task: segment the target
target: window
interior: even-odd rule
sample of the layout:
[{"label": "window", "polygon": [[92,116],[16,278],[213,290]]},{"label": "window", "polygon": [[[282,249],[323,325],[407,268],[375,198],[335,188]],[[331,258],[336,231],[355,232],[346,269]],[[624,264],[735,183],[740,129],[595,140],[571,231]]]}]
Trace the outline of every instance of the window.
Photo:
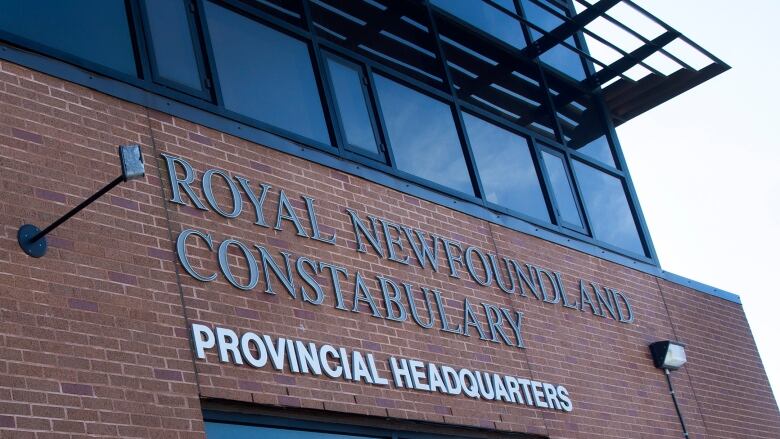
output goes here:
[{"label": "window", "polygon": [[592,140],[588,139],[587,143],[579,147],[576,142],[572,144],[573,148],[589,157],[609,166],[614,168],[615,164],[606,135],[601,135]]},{"label": "window", "polygon": [[617,247],[641,255],[645,254],[634,217],[621,181],[617,178],[579,161],[574,159],[573,165],[593,232],[595,238]]},{"label": "window", "polygon": [[135,57],[127,13],[127,8],[124,0],[0,0],[0,29],[5,32],[24,39],[32,43],[32,47],[53,50],[55,54],[69,61],[86,62],[124,74],[135,77],[137,73]]},{"label": "window", "polygon": [[476,165],[485,194],[486,200],[499,205],[550,223],[550,218],[527,140],[524,138],[469,114],[463,114],[469,140],[475,159]]},{"label": "window", "polygon": [[203,88],[196,49],[197,45],[193,39],[188,11],[183,0],[169,0],[165,1],[143,0],[144,7],[149,28],[150,38],[149,44],[151,48],[153,64],[158,78],[173,83],[178,84],[190,89],[199,91]]},{"label": "window", "polygon": [[568,227],[576,229],[583,229],[583,226],[576,199],[576,192],[572,186],[562,155],[552,152],[548,150],[542,149],[541,152],[542,159],[552,193],[557,214],[563,223]]},{"label": "window", "polygon": [[388,133],[390,146],[398,169],[402,171],[468,195],[474,196],[474,191],[453,117],[452,109],[446,104],[382,76],[374,75],[383,119]]},{"label": "window", "polygon": [[380,151],[372,116],[372,112],[367,87],[367,78],[360,67],[352,63],[328,55],[326,61],[336,107],[339,115],[339,120],[347,146],[370,155],[378,155]]},{"label": "window", "polygon": [[323,144],[330,144],[329,137],[319,93],[307,44],[267,26],[206,1],[206,14],[220,87],[225,108],[234,112],[302,136]]}]

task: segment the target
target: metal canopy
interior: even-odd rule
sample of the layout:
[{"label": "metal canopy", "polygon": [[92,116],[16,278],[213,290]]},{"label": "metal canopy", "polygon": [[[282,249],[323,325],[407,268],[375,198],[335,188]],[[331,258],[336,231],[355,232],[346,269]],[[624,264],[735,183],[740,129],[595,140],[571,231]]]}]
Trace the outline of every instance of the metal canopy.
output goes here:
[{"label": "metal canopy", "polygon": [[[589,65],[589,77],[573,85],[554,69],[544,66],[551,82],[567,90],[553,98],[557,108],[566,105],[584,92],[601,94],[606,105],[606,109],[616,126],[621,124],[647,111],[729,69],[728,65],[683,35],[630,0],[574,0],[574,7],[578,14],[568,17],[539,0],[528,0],[564,21],[553,30],[547,31],[524,19],[525,25],[544,35],[523,51],[526,56],[537,57],[559,44],[582,56]],[[628,53],[620,39],[628,39],[641,43]],[[581,47],[574,46],[564,40],[579,34],[583,37],[579,42]],[[650,36],[631,25],[638,24],[643,28],[655,27],[655,34]],[[600,55],[610,51],[620,56],[607,61]]]},{"label": "metal canopy", "polygon": [[[479,28],[426,1],[414,0],[370,0],[358,1],[336,0],[311,0],[313,27],[321,38],[393,68],[433,88],[505,118],[514,123],[548,136],[555,130],[554,114],[573,119],[583,102],[601,94],[609,116],[617,126],[726,70],[730,67],[630,0],[526,0],[518,1],[484,0],[496,13],[515,20],[527,43],[526,47],[516,47],[491,35],[491,29]],[[545,62],[545,55],[557,49],[583,64],[582,78],[574,78]],[[537,9],[558,24],[554,27],[537,22],[522,12],[523,5]],[[265,0],[277,2],[288,3],[284,0]]]}]

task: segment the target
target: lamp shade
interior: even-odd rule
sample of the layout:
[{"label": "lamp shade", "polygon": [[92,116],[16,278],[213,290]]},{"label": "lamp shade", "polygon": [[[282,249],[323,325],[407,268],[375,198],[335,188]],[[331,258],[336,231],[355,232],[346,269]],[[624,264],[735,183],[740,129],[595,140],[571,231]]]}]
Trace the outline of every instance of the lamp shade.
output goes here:
[{"label": "lamp shade", "polygon": [[685,346],[679,343],[670,341],[661,341],[652,343],[649,347],[653,358],[655,367],[663,369],[674,370],[678,369],[684,365],[687,361],[684,347]]}]

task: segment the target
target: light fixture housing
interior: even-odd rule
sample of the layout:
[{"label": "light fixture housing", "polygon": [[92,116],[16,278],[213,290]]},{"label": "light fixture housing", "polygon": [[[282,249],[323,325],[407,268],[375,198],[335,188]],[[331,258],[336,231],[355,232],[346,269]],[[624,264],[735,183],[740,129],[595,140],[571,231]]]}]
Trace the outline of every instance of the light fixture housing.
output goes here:
[{"label": "light fixture housing", "polygon": [[119,146],[119,153],[122,172],[122,176],[125,182],[135,179],[143,177],[145,173],[144,168],[144,163],[142,153],[139,145],[135,144],[131,145],[125,145]]},{"label": "light fixture housing", "polygon": [[652,355],[655,367],[668,370],[676,370],[683,366],[687,361],[684,345],[680,343],[666,340],[655,342],[649,345],[650,350]]}]

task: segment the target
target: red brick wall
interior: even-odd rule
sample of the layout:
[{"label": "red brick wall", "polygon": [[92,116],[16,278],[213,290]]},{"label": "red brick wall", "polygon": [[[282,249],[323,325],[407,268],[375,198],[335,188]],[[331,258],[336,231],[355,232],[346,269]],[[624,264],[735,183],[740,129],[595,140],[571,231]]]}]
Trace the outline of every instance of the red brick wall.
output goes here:
[{"label": "red brick wall", "polygon": [[[660,339],[678,339],[686,344],[690,363],[672,376],[692,438],[780,438],[780,417],[740,306],[514,231],[282,153],[4,62],[0,71],[0,274],[0,433],[15,437],[51,437],[86,434],[120,437],[202,437],[201,398],[359,414],[532,433],[558,438],[681,437],[680,427],[662,373],[653,367],[646,345]],[[278,257],[279,249],[363,271],[372,292],[377,292],[375,274],[440,289],[452,313],[464,298],[523,310],[526,350],[450,334],[335,309],[330,295],[317,307],[290,298],[278,284],[276,297],[263,292],[262,285],[248,293],[232,287],[222,278],[201,284],[183,271],[174,252],[175,237],[188,227],[212,234],[216,242],[229,238],[265,246]],[[575,411],[566,413],[505,403],[370,385],[219,363],[213,351],[205,360],[193,360],[187,333],[187,321],[337,345],[375,354],[386,376],[386,357],[391,355],[525,377],[567,386]],[[568,293],[578,292],[578,278],[627,292],[637,320],[630,325],[480,286],[472,281],[380,259],[373,253],[357,253],[346,208],[388,219],[562,273]],[[241,216],[233,219],[168,202],[171,196],[161,152],[187,159],[200,174],[212,166],[272,187],[270,200],[283,188],[302,219],[306,217],[301,194],[315,198],[319,222],[339,235],[336,246],[297,237],[289,222],[281,232],[257,227],[248,201]],[[50,239],[49,255],[31,260],[17,247],[16,230],[25,221],[44,226],[117,175],[116,144],[140,142],[147,160],[147,179],[120,186],[56,231]],[[217,258],[202,246],[190,250],[198,270],[215,271]],[[267,202],[266,218],[275,218],[275,202]],[[240,273],[240,259],[230,259]]]}]

